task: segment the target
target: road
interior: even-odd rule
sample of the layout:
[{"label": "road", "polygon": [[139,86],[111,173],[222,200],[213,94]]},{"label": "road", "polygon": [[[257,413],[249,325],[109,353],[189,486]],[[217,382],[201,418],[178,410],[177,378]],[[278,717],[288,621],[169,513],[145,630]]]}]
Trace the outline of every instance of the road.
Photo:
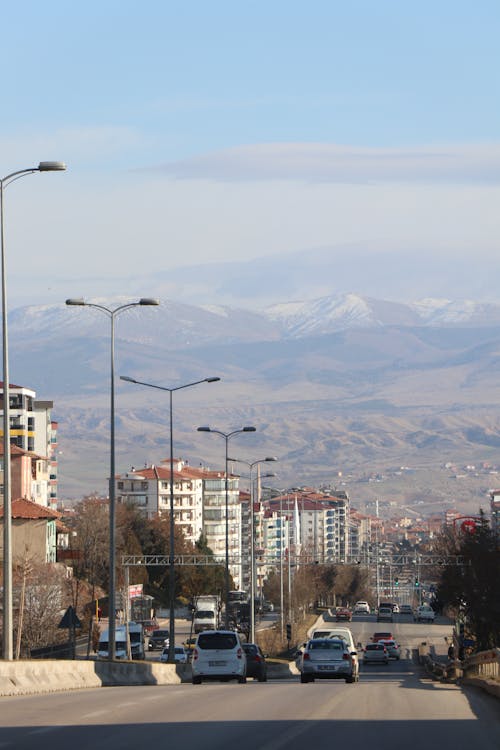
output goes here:
[{"label": "road", "polygon": [[[171,686],[106,688],[32,696],[0,698],[0,749],[31,750],[47,747],[51,750],[116,750],[141,749],[146,746],[187,750],[289,750],[347,748],[377,750],[430,750],[452,748],[456,750],[497,750],[500,746],[500,712],[497,700],[479,691],[434,682],[426,676],[412,658],[414,647],[422,640],[441,642],[450,631],[449,623],[439,623],[431,626],[400,622],[391,626],[402,645],[403,660],[384,666],[361,667],[360,683],[348,685],[343,682],[324,681],[302,686],[297,678],[261,683],[249,681],[244,686],[235,683],[185,684]],[[369,617],[356,619],[351,625],[355,637],[365,642],[376,629],[386,629]]]}]

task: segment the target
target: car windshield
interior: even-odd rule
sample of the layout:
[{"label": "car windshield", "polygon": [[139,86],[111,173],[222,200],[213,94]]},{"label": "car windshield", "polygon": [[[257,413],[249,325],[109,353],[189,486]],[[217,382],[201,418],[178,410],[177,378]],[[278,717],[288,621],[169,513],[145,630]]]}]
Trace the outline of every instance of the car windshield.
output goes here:
[{"label": "car windshield", "polygon": [[200,634],[198,638],[198,647],[202,649],[216,649],[229,650],[235,648],[238,642],[236,636],[230,633],[212,633],[208,634]]},{"label": "car windshield", "polygon": [[157,639],[168,638],[169,636],[169,631],[167,630],[155,630],[151,637]]}]

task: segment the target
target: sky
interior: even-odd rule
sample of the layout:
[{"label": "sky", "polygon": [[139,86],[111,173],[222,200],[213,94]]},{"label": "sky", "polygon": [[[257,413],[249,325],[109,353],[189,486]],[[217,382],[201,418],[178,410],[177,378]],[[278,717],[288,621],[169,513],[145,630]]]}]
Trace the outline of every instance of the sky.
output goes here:
[{"label": "sky", "polygon": [[500,4],[495,0],[421,0],[417,3],[394,0],[222,1],[92,0],[82,3],[53,0],[2,2],[2,45],[3,65],[0,128],[0,173],[2,177],[45,160],[64,160],[68,168],[66,173],[35,174],[8,186],[3,194],[9,306],[57,302],[71,296],[149,292],[139,287],[148,275],[198,264],[280,256],[355,243],[374,253],[386,244],[404,256],[418,246],[452,260],[459,255],[480,266],[481,258],[500,258],[500,114],[499,75]]}]

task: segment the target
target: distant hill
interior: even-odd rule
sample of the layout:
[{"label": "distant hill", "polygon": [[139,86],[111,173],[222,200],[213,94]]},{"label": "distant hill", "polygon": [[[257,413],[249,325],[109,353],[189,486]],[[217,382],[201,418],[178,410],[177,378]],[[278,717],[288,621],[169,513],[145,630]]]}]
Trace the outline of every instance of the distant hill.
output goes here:
[{"label": "distant hill", "polygon": [[[431,300],[406,304],[374,299],[350,293],[269,306],[256,311],[227,305],[196,306],[163,299],[160,308],[133,308],[116,319],[116,372],[170,388],[216,374],[222,378],[221,383],[205,384],[174,394],[174,438],[176,455],[223,468],[224,442],[215,436],[195,432],[197,426],[207,423],[224,430],[254,423],[257,433],[235,437],[230,453],[251,461],[269,454],[279,456],[274,486],[345,483],[354,502],[385,496],[399,503],[427,501],[435,495],[436,508],[453,501],[475,511],[495,477],[485,471],[456,480],[444,464],[500,463],[500,304]],[[39,398],[54,400],[54,416],[59,422],[60,496],[73,498],[94,490],[105,491],[109,462],[109,322],[98,310],[53,305],[22,307],[10,313],[11,381],[34,388]],[[116,380],[117,471],[163,459],[168,453],[168,394]],[[419,467],[411,476],[392,471],[401,465]],[[113,307],[124,300],[99,300]],[[386,478],[371,481],[376,473]]]}]

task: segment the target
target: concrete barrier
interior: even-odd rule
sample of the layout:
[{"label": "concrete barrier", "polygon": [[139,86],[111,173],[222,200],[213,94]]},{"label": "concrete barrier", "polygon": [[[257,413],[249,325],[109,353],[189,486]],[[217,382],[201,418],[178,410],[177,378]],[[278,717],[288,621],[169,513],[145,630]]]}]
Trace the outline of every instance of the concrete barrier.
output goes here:
[{"label": "concrete barrier", "polygon": [[191,665],[171,665],[158,662],[120,662],[69,660],[28,660],[25,661],[0,662],[0,696],[29,694],[111,686],[144,685],[167,685],[191,681]]},{"label": "concrete barrier", "polygon": [[[98,687],[148,685],[170,685],[191,682],[191,666],[182,664],[173,665],[150,661],[120,661],[110,662],[106,661],[62,660],[20,660],[10,662],[0,661],[0,696],[31,694],[73,690]],[[299,672],[294,662],[268,663],[268,678],[272,680],[283,679],[297,676]]]}]

